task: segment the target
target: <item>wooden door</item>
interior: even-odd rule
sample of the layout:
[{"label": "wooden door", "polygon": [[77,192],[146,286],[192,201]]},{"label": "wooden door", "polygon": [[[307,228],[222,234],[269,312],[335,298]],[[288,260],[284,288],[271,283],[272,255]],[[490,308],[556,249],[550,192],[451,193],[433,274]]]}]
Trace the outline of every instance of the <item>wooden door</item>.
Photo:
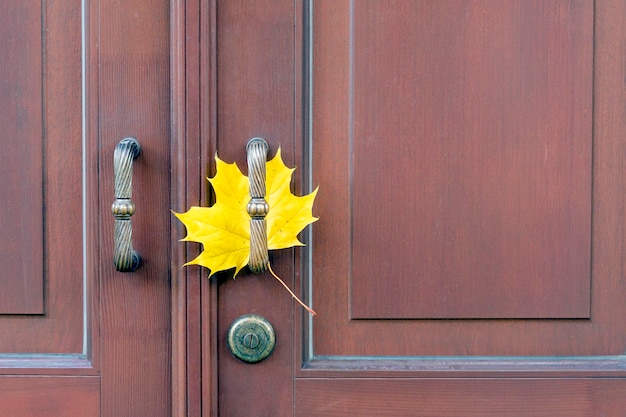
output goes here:
[{"label": "wooden door", "polygon": [[[136,1],[26,0],[1,2],[0,9],[0,189],[2,196],[0,270],[0,415],[4,417],[169,416],[171,407],[170,368],[170,319],[169,250],[170,193],[169,178],[170,149],[169,124],[169,3],[165,1]],[[133,200],[137,208],[133,221],[133,244],[143,257],[143,265],[134,273],[117,273],[113,266],[113,151],[118,142],[129,135],[139,139],[143,152],[135,163]]]},{"label": "wooden door", "polygon": [[[177,112],[187,114],[186,134],[200,138],[198,176],[212,175],[212,153],[245,167],[245,142],[257,135],[269,141],[272,154],[280,146],[288,165],[299,167],[293,187],[299,193],[320,185],[314,213],[321,218],[305,235],[307,248],[272,254],[273,268],[311,302],[319,315],[313,319],[301,311],[271,276],[244,273],[235,281],[224,275],[207,281],[205,271],[190,269],[197,278],[188,280],[186,338],[190,365],[184,378],[190,402],[180,412],[195,416],[569,416],[622,416],[626,407],[626,281],[624,277],[625,102],[626,2],[622,0],[417,0],[205,1],[186,2],[186,28],[177,36],[193,40],[184,52],[186,95]],[[231,357],[224,342],[228,326],[237,316],[250,313],[264,315],[276,328],[277,342],[273,356],[253,366]]]}]

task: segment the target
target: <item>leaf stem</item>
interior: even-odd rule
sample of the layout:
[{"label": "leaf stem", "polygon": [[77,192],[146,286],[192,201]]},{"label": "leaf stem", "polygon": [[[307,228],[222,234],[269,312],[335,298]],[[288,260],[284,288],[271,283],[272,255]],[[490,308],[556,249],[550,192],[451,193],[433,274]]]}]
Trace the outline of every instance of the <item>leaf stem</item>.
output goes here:
[{"label": "leaf stem", "polygon": [[268,264],[268,268],[271,274],[278,280],[297,302],[313,316],[316,316],[317,314],[314,310],[304,304],[291,290],[279,276],[272,270],[271,265]]}]

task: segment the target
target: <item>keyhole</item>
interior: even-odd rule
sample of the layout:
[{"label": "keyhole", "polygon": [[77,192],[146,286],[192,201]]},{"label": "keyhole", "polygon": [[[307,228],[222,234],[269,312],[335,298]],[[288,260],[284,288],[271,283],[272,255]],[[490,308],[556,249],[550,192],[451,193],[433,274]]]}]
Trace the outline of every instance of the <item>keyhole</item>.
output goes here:
[{"label": "keyhole", "polygon": [[255,363],[263,360],[271,354],[274,348],[276,340],[274,330],[270,323],[261,316],[253,315],[245,315],[238,318],[232,322],[228,332],[227,340],[227,344],[230,351],[235,357],[246,363]]},{"label": "keyhole", "polygon": [[255,349],[258,347],[259,343],[259,338],[257,334],[253,333],[248,333],[243,336],[242,341],[243,345],[247,348],[251,349]]}]

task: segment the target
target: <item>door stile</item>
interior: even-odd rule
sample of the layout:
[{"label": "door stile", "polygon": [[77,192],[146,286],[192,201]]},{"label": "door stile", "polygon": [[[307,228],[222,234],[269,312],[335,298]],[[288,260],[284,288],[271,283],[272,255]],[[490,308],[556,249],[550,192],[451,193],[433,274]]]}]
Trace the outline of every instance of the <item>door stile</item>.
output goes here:
[{"label": "door stile", "polygon": [[[313,44],[313,0],[304,0],[297,3],[294,13],[295,20],[294,55],[295,81],[294,85],[295,107],[295,131],[299,133],[295,141],[295,149],[296,159],[302,168],[296,172],[294,187],[297,195],[308,195],[319,185],[314,182],[312,159],[313,145],[313,105],[312,101],[313,87]],[[312,297],[313,293],[312,264],[312,240],[311,225],[301,232],[301,241],[306,245],[295,249],[294,254],[295,287],[308,305],[315,309],[315,301]],[[301,309],[297,309],[295,313],[294,344],[294,378],[311,358],[313,354],[311,338],[315,318]]]},{"label": "door stile", "polygon": [[[199,140],[200,174],[199,194],[201,203],[206,206],[214,201],[206,178],[210,172],[215,172],[214,157],[218,149],[218,83],[217,62],[218,0],[196,0],[199,5],[198,33],[199,49],[196,74],[201,78],[197,82],[197,127]],[[196,343],[201,366],[195,367],[202,383],[197,389],[201,406],[201,417],[219,417],[218,386],[218,346],[220,334],[218,328],[218,288],[216,279],[209,279],[206,271],[201,269],[198,273],[198,291],[189,294],[196,306],[198,339],[200,343]],[[208,317],[209,323],[205,322]]]},{"label": "door stile", "polygon": [[[87,277],[88,314],[90,315],[87,344],[87,355],[92,362],[95,369],[101,369],[101,352],[99,315],[100,309],[100,267],[102,254],[100,244],[101,239],[99,225],[101,221],[99,203],[100,188],[98,164],[84,162],[85,190],[85,241],[85,273]],[[83,0],[82,5],[83,39],[83,73],[83,111],[84,161],[100,161],[100,151],[98,133],[99,74],[98,55],[98,1]]]},{"label": "door stile", "polygon": [[[186,129],[186,111],[185,93],[186,89],[185,66],[186,45],[185,40],[186,34],[185,17],[186,9],[184,0],[173,0],[170,4],[170,8],[171,104],[171,168],[170,187],[172,208],[177,211],[181,211],[187,204],[186,147],[187,142]],[[185,247],[178,242],[181,232],[177,222],[171,222],[171,239],[170,258],[172,307],[171,311],[172,345],[171,349],[172,355],[171,370],[172,376],[172,417],[184,417],[188,416],[187,403],[187,291],[187,272],[180,267],[185,260]]]},{"label": "door stile", "polygon": [[[90,4],[95,53],[93,65],[97,66],[97,101],[94,118],[97,122],[99,188],[98,199],[99,222],[100,336],[102,403],[102,416],[167,415],[171,414],[171,327],[170,254],[171,246],[170,191],[171,135],[170,38],[170,2],[101,0]],[[141,154],[134,163],[132,198],[137,210],[133,217],[133,245],[142,257],[142,264],[134,273],[115,273],[113,262],[113,218],[109,209],[113,198],[113,150],[124,137],[135,137],[141,145]]]},{"label": "door stile", "polygon": [[[183,213],[191,206],[206,206],[211,202],[206,178],[209,174],[216,147],[216,38],[216,0],[174,0],[170,7],[171,20],[172,134],[172,175],[171,180],[172,210]],[[216,287],[210,283],[204,270],[196,266],[182,267],[184,263],[198,255],[201,249],[196,245],[187,245],[179,242],[186,232],[180,222],[172,221],[171,240],[173,360],[172,365],[172,414],[177,417],[217,416],[217,325],[217,294]],[[208,322],[203,322],[203,317],[208,318]]]}]

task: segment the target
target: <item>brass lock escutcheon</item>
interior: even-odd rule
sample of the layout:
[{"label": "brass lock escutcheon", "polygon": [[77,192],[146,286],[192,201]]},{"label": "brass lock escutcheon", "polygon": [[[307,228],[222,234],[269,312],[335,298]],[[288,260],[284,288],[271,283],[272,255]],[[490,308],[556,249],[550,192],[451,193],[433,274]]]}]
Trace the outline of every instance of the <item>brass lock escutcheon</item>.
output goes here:
[{"label": "brass lock escutcheon", "polygon": [[232,322],[228,332],[227,340],[228,348],[234,356],[242,361],[249,363],[254,363],[262,361],[270,355],[274,348],[276,340],[274,330],[271,324],[263,317],[256,315],[245,315],[238,318]]}]

